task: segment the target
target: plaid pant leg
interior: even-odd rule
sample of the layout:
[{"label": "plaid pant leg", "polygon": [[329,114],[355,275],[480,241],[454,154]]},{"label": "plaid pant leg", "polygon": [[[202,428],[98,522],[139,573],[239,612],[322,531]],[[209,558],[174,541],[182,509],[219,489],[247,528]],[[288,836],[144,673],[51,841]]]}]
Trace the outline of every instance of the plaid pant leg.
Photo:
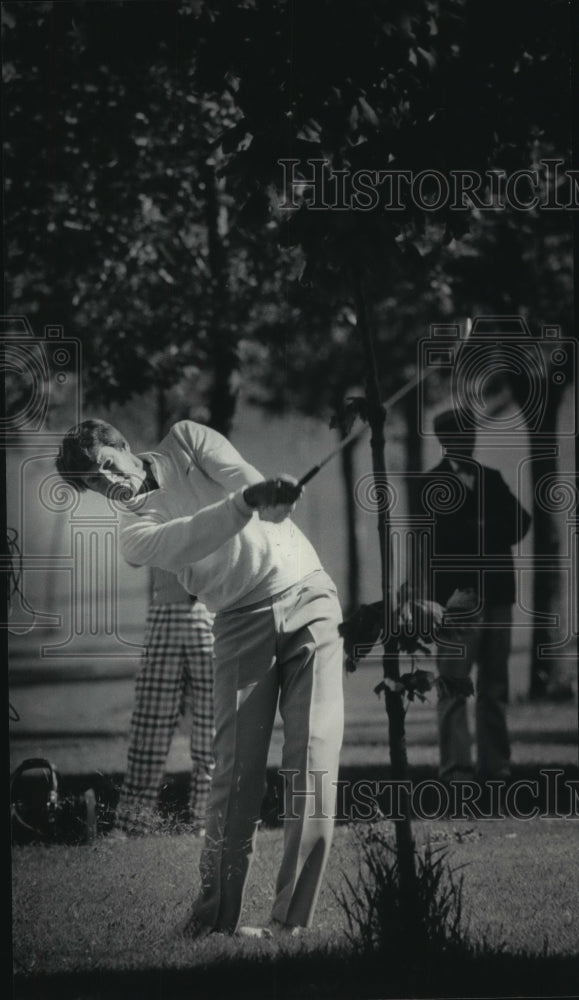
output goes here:
[{"label": "plaid pant leg", "polygon": [[126,830],[145,826],[154,814],[167,757],[177,722],[185,681],[183,653],[190,625],[186,615],[189,610],[188,605],[153,605],[148,612],[145,646],[142,665],[135,684],[135,702],[132,716],[126,772],[117,809],[117,825]]},{"label": "plaid pant leg", "polygon": [[185,651],[185,702],[191,714],[190,752],[192,765],[189,805],[190,817],[193,823],[200,826],[204,824],[214,764],[213,747],[214,730],[213,675],[214,664],[212,627],[214,616],[198,601],[189,610],[189,626]]}]

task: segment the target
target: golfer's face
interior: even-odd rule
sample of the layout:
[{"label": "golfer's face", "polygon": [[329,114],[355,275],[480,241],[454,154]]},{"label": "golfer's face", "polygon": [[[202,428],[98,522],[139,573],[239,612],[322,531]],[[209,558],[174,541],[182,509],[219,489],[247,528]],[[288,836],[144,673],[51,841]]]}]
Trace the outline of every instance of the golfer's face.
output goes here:
[{"label": "golfer's face", "polygon": [[108,496],[117,488],[128,489],[131,495],[135,495],[139,490],[146,477],[146,471],[142,461],[130,451],[128,447],[122,448],[106,445],[100,445],[95,457],[94,470],[85,477],[86,484],[91,490]]}]

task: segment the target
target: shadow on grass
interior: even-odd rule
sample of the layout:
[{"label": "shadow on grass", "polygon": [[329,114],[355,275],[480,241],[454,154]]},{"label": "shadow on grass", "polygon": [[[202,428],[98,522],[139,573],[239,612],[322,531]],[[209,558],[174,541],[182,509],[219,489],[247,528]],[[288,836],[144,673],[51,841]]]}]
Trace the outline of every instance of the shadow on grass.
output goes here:
[{"label": "shadow on grass", "polygon": [[367,1000],[371,998],[440,997],[542,997],[575,996],[579,980],[579,956],[544,956],[495,954],[481,951],[476,957],[450,952],[429,972],[402,979],[395,976],[393,956],[378,956],[362,960],[342,953],[301,956],[281,956],[268,960],[251,958],[234,960],[202,969],[163,971],[156,969],[122,973],[104,972],[94,974],[15,977],[13,1000],[126,1000],[137,996],[141,1000],[224,1000],[313,1000],[326,997],[338,1000]]}]

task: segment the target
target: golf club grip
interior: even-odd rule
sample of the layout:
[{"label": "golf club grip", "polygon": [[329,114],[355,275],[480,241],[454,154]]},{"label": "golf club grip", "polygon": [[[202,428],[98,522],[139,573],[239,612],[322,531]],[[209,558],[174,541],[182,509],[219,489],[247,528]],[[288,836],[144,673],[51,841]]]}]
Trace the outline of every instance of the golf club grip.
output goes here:
[{"label": "golf club grip", "polygon": [[320,471],[321,465],[317,465],[312,468],[298,481],[297,486],[302,487],[304,486]]}]

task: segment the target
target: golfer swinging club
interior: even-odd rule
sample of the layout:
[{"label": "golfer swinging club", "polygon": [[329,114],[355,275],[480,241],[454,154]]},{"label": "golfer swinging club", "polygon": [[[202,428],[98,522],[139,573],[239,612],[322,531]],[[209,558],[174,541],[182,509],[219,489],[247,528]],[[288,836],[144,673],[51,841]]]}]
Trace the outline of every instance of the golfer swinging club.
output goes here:
[{"label": "golfer swinging club", "polygon": [[[322,567],[314,548],[289,517],[303,489],[289,476],[266,480],[218,432],[192,421],[177,422],[153,452],[135,456],[119,431],[102,420],[85,420],[64,436],[56,464],[60,475],[75,488],[119,497],[122,512],[120,534],[122,553],[131,564],[160,567],[171,572],[215,614],[215,769],[208,809],[206,833],[200,864],[201,889],[184,929],[192,937],[216,931],[270,934],[271,928],[292,929],[311,925],[331,843],[339,756],[343,733],[342,643],[337,630],[342,617],[335,586]],[[267,757],[278,700],[284,731],[282,767],[291,777],[291,806],[284,820],[284,845],[269,928],[239,928],[242,903],[263,799]],[[323,783],[315,788],[315,772],[323,772]]]}]

